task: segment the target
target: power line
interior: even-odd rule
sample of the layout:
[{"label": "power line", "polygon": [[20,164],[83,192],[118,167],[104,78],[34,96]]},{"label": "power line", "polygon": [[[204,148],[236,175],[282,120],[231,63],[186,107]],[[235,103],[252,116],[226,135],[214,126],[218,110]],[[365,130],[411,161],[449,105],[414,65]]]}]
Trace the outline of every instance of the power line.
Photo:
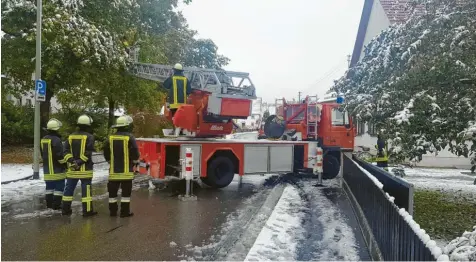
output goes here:
[{"label": "power line", "polygon": [[342,65],[348,61],[344,60],[337,65],[328,71],[327,72],[325,75],[320,78],[315,82],[307,89],[304,91],[307,91],[313,88],[315,88],[315,86],[324,80],[331,76],[339,70],[340,70]]}]

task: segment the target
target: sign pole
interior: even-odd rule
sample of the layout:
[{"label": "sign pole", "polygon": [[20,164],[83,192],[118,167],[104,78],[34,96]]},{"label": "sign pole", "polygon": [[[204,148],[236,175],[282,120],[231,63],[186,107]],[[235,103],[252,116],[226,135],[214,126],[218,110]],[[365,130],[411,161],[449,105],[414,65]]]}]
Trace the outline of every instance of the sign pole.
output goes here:
[{"label": "sign pole", "polygon": [[41,43],[42,21],[42,0],[37,0],[37,13],[36,44],[36,58],[35,81],[35,102],[34,125],[34,148],[33,175],[33,179],[39,179],[39,167],[40,145],[40,102],[38,99],[38,92],[36,82],[41,79]]}]

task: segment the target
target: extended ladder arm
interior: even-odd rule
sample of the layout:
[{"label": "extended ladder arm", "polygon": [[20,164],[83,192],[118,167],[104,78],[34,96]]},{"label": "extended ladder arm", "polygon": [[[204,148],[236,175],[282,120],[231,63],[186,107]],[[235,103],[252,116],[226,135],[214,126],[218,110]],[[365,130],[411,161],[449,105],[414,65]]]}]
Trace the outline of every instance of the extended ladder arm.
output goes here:
[{"label": "extended ladder arm", "polygon": [[[255,88],[250,78],[248,73],[230,71],[185,67],[184,70],[184,75],[189,79],[192,89],[195,89],[211,93],[218,97],[228,97],[250,99],[255,99],[256,95]],[[173,70],[172,66],[156,64],[139,63],[137,62],[132,65],[132,73],[138,77],[163,83],[168,77],[172,75]],[[249,84],[245,85],[246,79]]]}]

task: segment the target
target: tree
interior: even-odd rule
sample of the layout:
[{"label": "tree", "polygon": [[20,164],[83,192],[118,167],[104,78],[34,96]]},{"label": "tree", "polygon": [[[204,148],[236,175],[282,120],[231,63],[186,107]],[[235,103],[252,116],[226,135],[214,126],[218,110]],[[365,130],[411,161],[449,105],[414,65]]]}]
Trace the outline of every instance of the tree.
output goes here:
[{"label": "tree", "polygon": [[[353,115],[362,120],[375,122],[378,129],[384,129],[391,142],[392,150],[397,159],[409,158],[419,160],[426,152],[437,152],[448,146],[451,152],[465,156],[476,153],[475,138],[473,134],[476,117],[476,35],[475,1],[434,0],[425,2],[426,13],[420,16],[414,12],[406,24],[392,26],[373,39],[365,48],[365,56],[357,65],[349,69],[343,77],[334,83],[333,91],[345,94],[347,105]],[[469,147],[468,140],[472,140],[473,146]],[[413,4],[423,4],[421,0]]]},{"label": "tree", "polygon": [[[164,94],[155,91],[156,85],[149,81],[138,79],[129,74],[128,69],[131,62],[128,58],[132,47],[141,46],[141,61],[168,64],[183,60],[188,65],[195,66],[218,67],[226,65],[228,59],[217,54],[217,48],[211,40],[194,40],[196,32],[189,29],[185,19],[180,12],[175,11],[179,0],[115,0],[111,1],[95,0],[86,1],[74,0],[46,0],[43,5],[42,56],[42,77],[47,83],[46,102],[41,104],[41,112],[42,126],[46,123],[49,116],[51,98],[56,95],[61,103],[70,104],[78,101],[78,97],[85,102],[88,98],[96,106],[104,106],[109,108],[109,125],[113,120],[113,110],[120,105],[155,111],[160,109]],[[33,85],[30,78],[34,69],[36,8],[32,0],[6,0],[2,5],[2,30],[5,34],[2,38],[2,57],[3,71],[10,80],[5,84],[9,93],[22,93],[31,90]]]}]

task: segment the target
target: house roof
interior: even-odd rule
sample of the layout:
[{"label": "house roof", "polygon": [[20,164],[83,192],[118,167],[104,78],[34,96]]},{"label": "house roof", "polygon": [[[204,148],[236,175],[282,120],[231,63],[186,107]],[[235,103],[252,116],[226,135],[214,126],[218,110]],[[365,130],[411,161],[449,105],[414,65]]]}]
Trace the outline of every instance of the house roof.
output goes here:
[{"label": "house roof", "polygon": [[[364,45],[364,41],[366,37],[367,28],[369,23],[370,18],[374,1],[379,1],[383,8],[385,13],[391,24],[402,23],[406,22],[411,14],[411,10],[408,5],[409,0],[365,0],[360,22],[352,56],[350,64],[350,67],[354,66],[360,59],[362,49]],[[423,6],[418,6],[416,12],[423,12]]]}]

